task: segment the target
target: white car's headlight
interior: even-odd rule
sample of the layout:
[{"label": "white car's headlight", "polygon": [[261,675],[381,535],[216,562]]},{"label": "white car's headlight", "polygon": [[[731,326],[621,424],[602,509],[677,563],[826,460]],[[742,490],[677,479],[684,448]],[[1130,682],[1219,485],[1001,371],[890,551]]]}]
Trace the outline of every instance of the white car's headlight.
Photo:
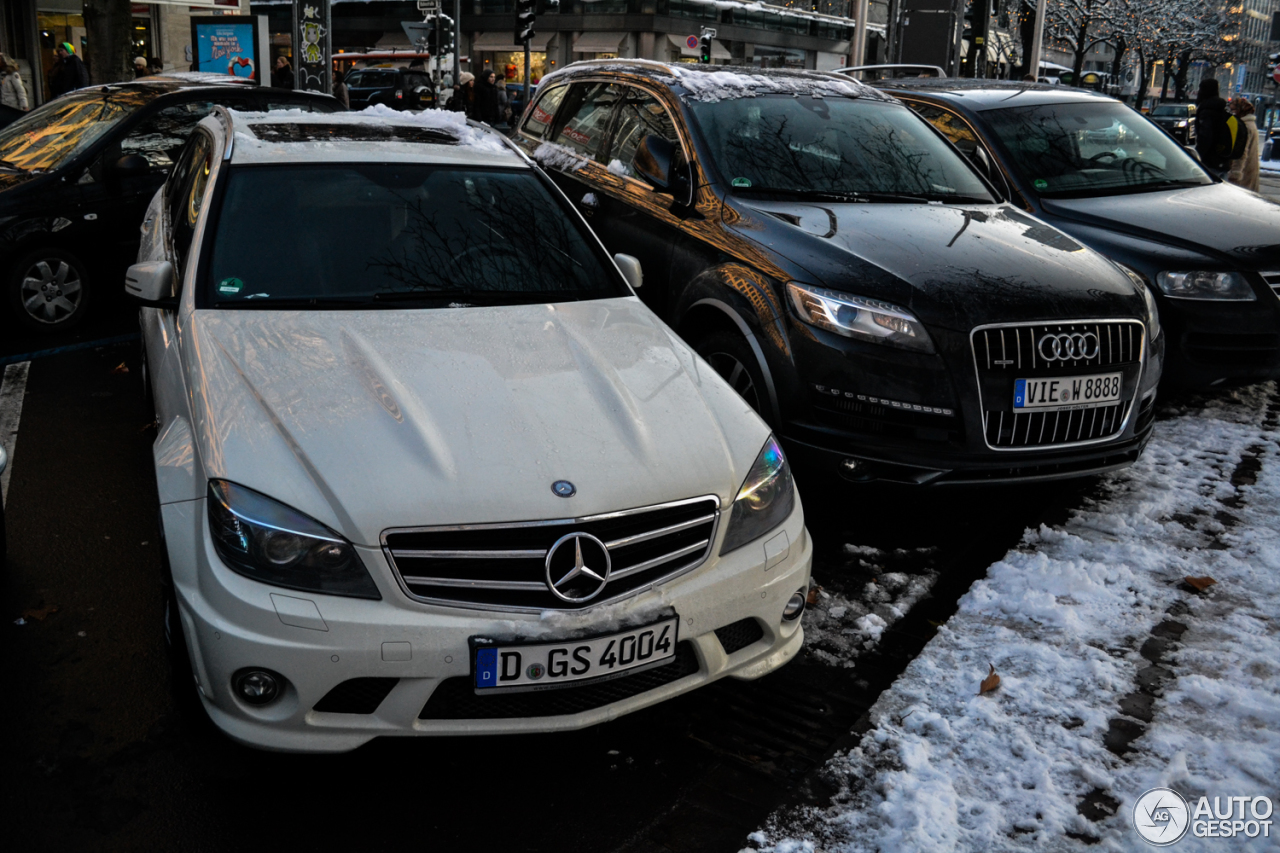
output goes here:
[{"label": "white car's headlight", "polygon": [[922,323],[908,311],[889,303],[793,282],[787,288],[793,305],[800,318],[811,325],[851,338],[932,354],[935,350],[930,338]]},{"label": "white car's headlight", "polygon": [[731,508],[728,526],[721,550],[721,556],[758,538],[784,522],[794,509],[795,488],[788,464],[775,437],[770,436],[746,477]]},{"label": "white car's headlight", "polygon": [[1166,272],[1157,274],[1157,283],[1161,291],[1171,298],[1195,300],[1228,301],[1256,301],[1256,295],[1244,276],[1237,272],[1192,271],[1186,272]]},{"label": "white car's headlight", "polygon": [[1127,274],[1143,297],[1146,309],[1148,336],[1151,341],[1155,341],[1160,336],[1162,328],[1159,317],[1157,304],[1146,280],[1141,274],[1125,265],[1117,263],[1118,267]]},{"label": "white car's headlight", "polygon": [[252,579],[271,585],[326,594],[373,599],[381,598],[376,586],[350,543],[338,534],[311,518],[255,491],[223,480],[210,480],[208,497],[208,522],[216,551],[229,568]]}]

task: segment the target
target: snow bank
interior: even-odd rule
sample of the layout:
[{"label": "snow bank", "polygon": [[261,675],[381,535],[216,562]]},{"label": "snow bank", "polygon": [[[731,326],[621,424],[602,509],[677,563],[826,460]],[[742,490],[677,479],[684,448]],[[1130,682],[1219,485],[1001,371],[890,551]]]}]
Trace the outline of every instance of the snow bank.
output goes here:
[{"label": "snow bank", "polygon": [[[872,709],[872,729],[857,748],[832,760],[823,772],[842,789],[828,809],[805,808],[776,815],[748,842],[776,853],[809,843],[824,851],[974,851],[1084,848],[1084,841],[1098,839],[1095,850],[1146,850],[1130,819],[1134,801],[1148,788],[1169,784],[1187,796],[1276,795],[1280,784],[1280,600],[1280,431],[1264,425],[1272,383],[1214,398],[1161,422],[1141,462],[1107,480],[1095,499],[1060,526],[1035,529],[960,600],[959,610]],[[1102,738],[1147,663],[1138,650],[1178,601],[1187,609],[1175,617],[1187,626],[1152,721],[1124,759],[1105,749]],[[1177,846],[1187,850],[1278,849],[1275,833],[1271,839],[1200,839],[1188,834]],[[1120,802],[1116,812],[1094,824],[1077,812],[1082,796],[1096,790]],[[1245,455],[1260,454],[1262,466],[1255,483],[1231,484],[1232,473]],[[1219,583],[1203,596],[1185,590],[1182,577],[1210,575]],[[995,692],[977,695],[991,663],[1003,681]]]}]

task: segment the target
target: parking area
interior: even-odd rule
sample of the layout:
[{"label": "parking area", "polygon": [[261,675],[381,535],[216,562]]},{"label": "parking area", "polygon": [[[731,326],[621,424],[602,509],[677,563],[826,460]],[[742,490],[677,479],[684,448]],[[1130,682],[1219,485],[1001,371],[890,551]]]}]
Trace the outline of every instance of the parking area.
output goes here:
[{"label": "parking area", "polygon": [[[830,494],[806,491],[811,529],[818,546],[805,654],[759,682],[725,681],[651,709],[582,732],[517,738],[383,739],[348,755],[324,758],[261,753],[232,744],[174,695],[161,633],[162,604],[151,452],[153,417],[139,390],[137,344],[126,341],[37,358],[25,369],[9,492],[10,557],[5,578],[6,683],[21,686],[6,705],[12,759],[5,766],[6,807],[17,842],[43,848],[147,847],[222,850],[257,846],[248,819],[269,802],[290,804],[290,844],[372,844],[369,816],[391,809],[412,815],[439,845],[459,849],[732,850],[777,807],[799,800],[819,802],[829,793],[816,771],[834,751],[855,744],[869,708],[953,612],[957,601],[986,567],[1018,542],[1025,528],[1061,518],[1098,488],[1090,482],[983,493]],[[11,402],[22,369],[9,367],[3,395]]]}]

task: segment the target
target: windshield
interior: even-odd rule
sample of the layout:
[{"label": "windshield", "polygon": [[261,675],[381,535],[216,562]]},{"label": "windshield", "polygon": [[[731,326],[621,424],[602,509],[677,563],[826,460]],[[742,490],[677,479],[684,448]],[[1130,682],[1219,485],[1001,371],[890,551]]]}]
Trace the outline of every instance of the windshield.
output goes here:
[{"label": "windshield", "polygon": [[86,149],[125,118],[149,102],[151,98],[143,93],[126,91],[109,94],[89,93],[65,96],[28,113],[17,121],[0,130],[0,165],[28,171],[52,171]]},{"label": "windshield", "polygon": [[1152,116],[1159,117],[1176,117],[1183,118],[1188,116],[1188,107],[1185,105],[1162,105],[1155,108],[1151,113]]},{"label": "windshield", "polygon": [[382,88],[394,86],[398,79],[398,75],[395,71],[381,70],[364,70],[353,72],[347,79],[347,85],[352,88]]},{"label": "windshield", "polygon": [[711,102],[691,101],[689,105],[709,145],[713,159],[735,191],[768,191],[806,195],[907,195],[926,200],[993,201],[984,185],[962,158],[919,117],[900,104],[849,98],[771,95]]},{"label": "windshield", "polygon": [[325,164],[314,166],[239,167],[232,171],[219,213],[207,279],[207,302],[222,308],[351,306],[407,303],[422,307],[560,302],[631,295],[618,274],[532,171],[401,164]]},{"label": "windshield", "polygon": [[1042,197],[1082,197],[1139,192],[1172,187],[1208,184],[1213,182],[1196,161],[1177,143],[1146,118],[1117,102],[1097,102],[1030,106],[987,111],[981,114],[1008,152],[1015,172]]}]

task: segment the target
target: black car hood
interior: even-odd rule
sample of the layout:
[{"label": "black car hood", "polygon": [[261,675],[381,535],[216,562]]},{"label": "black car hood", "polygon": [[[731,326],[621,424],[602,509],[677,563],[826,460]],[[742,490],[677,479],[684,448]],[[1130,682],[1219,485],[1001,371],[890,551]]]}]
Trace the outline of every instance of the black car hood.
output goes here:
[{"label": "black car hood", "polygon": [[13,172],[5,170],[0,170],[0,193],[13,189],[26,183],[36,176],[26,172]]},{"label": "black car hood", "polygon": [[962,331],[984,323],[1086,317],[1143,317],[1144,305],[1130,280],[1106,259],[1049,225],[1008,205],[842,204],[733,200],[732,207],[742,218],[731,226],[811,273],[816,284],[898,304],[911,310],[924,322]]},{"label": "black car hood", "polygon": [[1255,269],[1273,269],[1280,256],[1280,206],[1261,197],[1225,183],[1166,191],[1070,200],[1041,200],[1046,214],[1165,244],[1194,250]]}]

